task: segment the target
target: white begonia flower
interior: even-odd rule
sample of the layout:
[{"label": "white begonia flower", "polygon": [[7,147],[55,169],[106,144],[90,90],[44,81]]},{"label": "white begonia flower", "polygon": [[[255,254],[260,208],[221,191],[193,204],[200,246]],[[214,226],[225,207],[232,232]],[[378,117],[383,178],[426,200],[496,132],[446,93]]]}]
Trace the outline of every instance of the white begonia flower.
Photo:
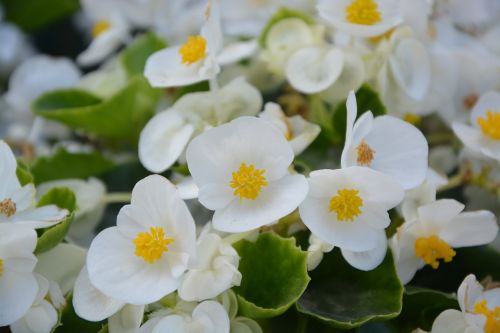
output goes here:
[{"label": "white begonia flower", "polygon": [[108,319],[108,329],[109,333],[138,333],[143,320],[145,307],[144,305],[136,305],[128,304],[124,306],[117,312]]},{"label": "white begonia flower", "polygon": [[424,135],[414,126],[397,118],[390,116],[381,116],[374,118],[370,111],[366,112],[355,122],[357,111],[357,107],[355,95],[352,91],[347,98],[347,127],[345,143],[341,159],[341,164],[343,168],[356,165],[368,167],[386,174],[399,182],[404,189],[411,189],[421,184],[426,177],[428,166],[428,146]]},{"label": "white begonia flower", "polygon": [[191,315],[183,313],[177,314],[170,314],[162,318],[155,317],[144,324],[140,331],[142,333],[158,333],[165,332],[188,333],[230,333],[230,323],[228,315],[224,307],[220,304],[214,301],[205,301],[201,303],[193,310]]},{"label": "white begonia flower", "polygon": [[460,311],[453,309],[446,310],[439,315],[433,323],[431,333],[473,333],[477,332],[492,333],[497,332],[500,327],[500,288],[485,290],[473,274],[469,274],[463,281],[458,290],[457,295]]},{"label": "white begonia flower", "polygon": [[309,122],[299,115],[296,115],[291,117],[287,117],[281,108],[280,105],[269,101],[264,107],[264,111],[259,114],[259,118],[269,121],[281,131],[286,139],[289,141],[295,155],[298,155],[304,151],[316,138],[319,134],[321,130],[319,125]]},{"label": "white begonia flower", "polygon": [[127,83],[127,74],[124,68],[121,64],[118,57],[110,60],[98,69],[82,76],[78,86],[104,99],[108,98],[112,96],[121,89],[125,87]]},{"label": "white begonia flower", "polygon": [[35,299],[32,305],[25,315],[22,318],[10,325],[11,333],[50,333],[58,322],[58,314],[55,306],[45,299],[49,292],[50,282],[41,275],[36,275],[38,286],[38,291]]},{"label": "white begonia flower", "polygon": [[[37,234],[33,229],[13,224],[0,223],[0,327],[9,325],[15,322],[25,315],[33,303],[37,295],[38,289],[38,284],[33,271],[36,264],[37,260],[33,253],[35,249],[37,241]],[[8,178],[1,177],[1,179],[8,180]]]},{"label": "white begonia flower", "polygon": [[88,246],[95,235],[94,230],[104,214],[105,204],[103,200],[106,193],[106,188],[103,182],[95,178],[90,178],[89,180],[73,179],[67,179],[51,181],[40,184],[37,188],[37,197],[39,198],[51,189],[57,187],[66,187],[73,191],[76,197],[77,207],[76,213],[67,235],[71,240],[83,246]]},{"label": "white begonia flower", "polygon": [[237,317],[238,311],[238,301],[236,295],[233,290],[229,289],[224,293],[217,297],[217,301],[220,302],[225,309],[228,314],[230,322],[230,333],[263,333],[262,329],[257,322],[249,318],[241,316]]},{"label": "white begonia flower", "polygon": [[0,17],[0,39],[2,42],[2,47],[0,50],[0,77],[5,78],[15,69],[18,64],[33,54],[33,50],[27,38],[17,26],[13,24],[2,22]]},{"label": "white begonia flower", "polygon": [[335,170],[319,170],[311,172],[309,180],[309,194],[299,208],[300,215],[304,223],[315,236],[327,243],[341,248],[344,258],[354,267],[365,270],[372,269],[382,262],[387,248],[387,242],[384,229],[390,224],[389,210],[399,204],[403,198],[404,192],[399,183],[383,173],[364,167],[353,166],[348,168]]},{"label": "white begonia flower", "polygon": [[136,183],[132,192],[131,204],[123,207],[117,216],[117,226],[106,229],[97,235],[90,247],[87,259],[87,267],[90,280],[94,286],[107,296],[132,304],[140,305],[154,302],[179,288],[183,275],[196,253],[196,238],[194,221],[187,207],[178,194],[174,185],[162,176],[151,175]]},{"label": "white begonia flower", "polygon": [[189,169],[199,189],[199,201],[207,208],[215,211],[212,221],[215,230],[235,233],[252,230],[271,223],[290,213],[300,204],[307,194],[307,181],[303,175],[289,175],[288,168],[294,159],[293,150],[280,131],[267,121],[252,117],[241,117],[226,124],[208,130],[193,140],[187,148],[186,156]]},{"label": "white begonia flower", "polygon": [[168,110],[160,112],[148,122],[142,131],[139,141],[139,159],[146,169],[152,172],[163,172],[176,162],[183,153],[187,145],[192,138],[208,128],[222,124],[240,116],[246,115],[251,116],[256,115],[262,107],[262,97],[259,91],[242,78],[236,78],[218,91],[218,101],[213,100],[211,92],[202,92],[186,94],[182,97]]},{"label": "white begonia flower", "polygon": [[452,126],[455,133],[467,147],[496,160],[500,161],[500,93],[494,92],[488,92],[481,96],[475,105],[470,116],[471,125],[467,125],[456,122]]},{"label": "white begonia flower", "polygon": [[309,246],[307,250],[307,270],[310,271],[314,270],[321,262],[323,258],[323,254],[329,252],[333,250],[334,246],[323,241],[311,233],[309,240]]},{"label": "white begonia flower", "polygon": [[417,271],[427,264],[436,269],[440,266],[440,260],[450,262],[456,254],[454,248],[484,245],[494,240],[499,230],[494,215],[488,211],[462,212],[464,205],[452,199],[441,199],[419,207],[417,212],[417,216],[414,220],[406,221],[398,230],[391,240],[391,244],[395,258],[397,271],[401,281],[405,284],[411,280]]},{"label": "white begonia flower", "polygon": [[381,35],[403,22],[400,10],[400,5],[398,0],[340,0],[336,1],[320,0],[318,6],[318,10],[320,17],[333,26],[338,29],[352,35],[362,37],[373,37]]},{"label": "white begonia flower", "polygon": [[65,209],[61,209],[54,205],[48,205],[40,207],[36,207],[36,200],[35,202],[36,191],[33,184],[29,184],[21,186],[16,174],[17,164],[16,158],[10,148],[5,142],[0,140],[0,178],[2,181],[0,185],[0,223],[14,223],[17,225],[23,225],[32,228],[46,228],[54,225],[62,221],[70,213]]},{"label": "white begonia flower", "polygon": [[197,260],[193,267],[185,274],[183,281],[178,291],[180,298],[186,301],[200,301],[213,298],[232,287],[240,284],[242,276],[238,269],[239,259],[239,255],[231,245],[224,243],[219,235],[212,233],[202,233],[197,242],[197,251],[198,255]]}]

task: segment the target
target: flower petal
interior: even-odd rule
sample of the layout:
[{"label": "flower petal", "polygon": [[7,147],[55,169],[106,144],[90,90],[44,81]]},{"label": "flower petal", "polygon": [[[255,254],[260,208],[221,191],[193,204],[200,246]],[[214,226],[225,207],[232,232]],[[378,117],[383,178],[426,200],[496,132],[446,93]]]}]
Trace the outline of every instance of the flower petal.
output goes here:
[{"label": "flower petal", "polygon": [[498,226],[494,214],[489,211],[481,211],[460,213],[444,226],[438,236],[454,248],[470,246],[477,246],[487,244],[491,242],[496,238],[498,231]]},{"label": "flower petal", "polygon": [[374,269],[381,264],[384,259],[386,255],[387,249],[387,239],[385,233],[382,229],[379,233],[379,240],[377,246],[373,249],[367,251],[357,252],[350,251],[346,249],[342,248],[341,249],[342,254],[345,260],[352,266],[360,270],[367,271]]},{"label": "flower petal", "polygon": [[31,273],[22,273],[11,271],[5,269],[2,273],[0,280],[0,327],[9,325],[18,320],[25,315],[33,303],[38,291],[38,284],[35,276]]}]

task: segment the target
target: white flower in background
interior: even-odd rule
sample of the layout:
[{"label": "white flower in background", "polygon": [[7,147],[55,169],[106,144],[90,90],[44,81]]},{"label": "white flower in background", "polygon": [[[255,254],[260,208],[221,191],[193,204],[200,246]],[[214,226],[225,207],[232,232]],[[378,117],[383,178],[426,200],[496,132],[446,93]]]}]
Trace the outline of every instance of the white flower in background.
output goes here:
[{"label": "white flower in background", "polygon": [[119,60],[121,58],[117,57],[110,60],[105,63],[98,69],[83,75],[78,85],[80,87],[104,99],[109,98],[121,89],[125,87],[127,83],[127,75]]},{"label": "white flower in background", "polygon": [[51,181],[40,184],[37,188],[37,197],[39,198],[52,189],[56,187],[67,187],[76,195],[77,208],[74,219],[68,232],[67,237],[81,245],[88,246],[95,235],[94,230],[97,225],[100,221],[104,213],[105,205],[103,199],[106,193],[106,188],[103,182],[95,178],[91,178],[87,181],[80,179],[67,179]]},{"label": "white flower in background", "polygon": [[301,115],[296,115],[291,117],[287,117],[281,108],[279,104],[269,102],[264,106],[264,110],[259,115],[259,117],[270,122],[280,130],[291,145],[295,155],[298,155],[304,151],[316,138],[319,134],[321,130],[320,126],[306,120]]},{"label": "white flower in background", "polygon": [[26,37],[23,33],[16,25],[8,23],[2,21],[0,16],[0,39],[2,42],[2,47],[0,50],[0,77],[5,78],[13,71],[18,64],[33,54],[33,50]]},{"label": "white flower in background", "polygon": [[404,194],[402,187],[396,181],[380,172],[364,167],[353,166],[348,168],[335,170],[318,170],[311,172],[309,180],[309,192],[305,200],[299,207],[300,215],[304,223],[315,236],[327,243],[341,248],[344,258],[354,267],[364,270],[371,270],[380,264],[385,256],[387,246],[387,242],[384,230],[390,223],[388,211],[402,201]]},{"label": "white flower in background", "polygon": [[238,301],[236,295],[233,290],[229,290],[217,297],[217,301],[220,302],[227,312],[229,317],[230,323],[230,333],[263,333],[262,329],[257,322],[249,318],[241,316],[237,317],[238,311]]},{"label": "white flower in background", "polygon": [[433,168],[437,172],[443,175],[451,173],[458,165],[458,158],[452,146],[444,145],[439,145],[431,148],[429,152],[429,166]]},{"label": "white flower in background", "polygon": [[196,252],[195,243],[196,238],[194,221],[185,204],[179,196],[174,185],[162,176],[154,175],[145,178],[137,183],[132,192],[131,204],[123,207],[117,216],[117,226],[106,229],[97,235],[90,247],[87,259],[87,267],[90,280],[97,289],[107,296],[132,304],[138,305],[151,303],[176,290],[180,285],[182,276]]},{"label": "white flower in background", "polygon": [[14,223],[18,225],[23,225],[32,228],[46,228],[54,225],[62,221],[68,214],[67,209],[61,209],[54,205],[48,205],[40,207],[36,207],[36,200],[35,202],[36,191],[33,184],[29,184],[21,186],[16,174],[17,162],[13,153],[5,142],[0,140],[0,178],[2,181],[0,184],[0,223]]},{"label": "white flower in background", "polygon": [[248,231],[269,224],[290,213],[301,203],[307,193],[307,181],[303,175],[290,175],[288,169],[294,158],[293,150],[280,131],[267,121],[252,117],[241,117],[228,123],[209,130],[200,135],[191,142],[187,149],[186,156],[189,169],[199,189],[199,202],[211,210],[215,210],[212,222],[216,230],[234,233]]},{"label": "white flower in background", "polygon": [[176,162],[184,152],[187,145],[193,137],[203,132],[205,129],[225,123],[237,117],[246,115],[251,116],[256,115],[262,107],[262,97],[259,91],[242,78],[236,78],[218,91],[218,101],[213,100],[211,92],[200,92],[187,94],[182,97],[168,110],[160,112],[148,122],[142,131],[139,141],[139,159],[146,169],[152,172],[163,172]]},{"label": "white flower in background", "polygon": [[500,160],[500,93],[494,92],[488,92],[481,96],[475,105],[470,116],[471,126],[463,124],[457,122],[453,124],[453,129],[455,133],[467,147],[483,154],[493,159]]},{"label": "white flower in background", "polygon": [[37,241],[37,233],[32,229],[22,226],[11,224],[0,223],[0,327],[9,325],[15,322],[25,315],[33,303],[37,295],[38,289],[38,284],[33,271],[36,264],[37,260],[33,253],[35,249]]},{"label": "white flower in background", "polygon": [[417,128],[406,122],[391,116],[381,116],[374,118],[370,111],[364,113],[355,123],[357,108],[354,92],[350,92],[347,101],[347,127],[345,143],[341,159],[341,164],[343,168],[356,165],[368,167],[381,172],[391,177],[397,181],[407,190],[420,185],[426,177],[428,166],[428,146],[425,137]]},{"label": "white flower in background", "polygon": [[192,312],[191,314],[185,313],[173,314],[169,314],[163,318],[159,317],[154,317],[145,323],[141,328],[140,333],[158,333],[165,332],[188,333],[211,333],[215,332],[220,333],[230,333],[230,323],[228,315],[224,307],[216,301],[204,301],[197,306]]},{"label": "white flower in background", "polygon": [[340,0],[336,1],[320,0],[318,6],[318,10],[320,17],[333,26],[338,29],[352,35],[362,37],[372,37],[381,35],[403,22],[400,10],[400,5],[398,0]]},{"label": "white flower in background", "polygon": [[452,199],[441,199],[419,207],[417,212],[417,216],[414,220],[406,221],[398,230],[391,240],[391,245],[396,261],[396,268],[401,281],[405,284],[411,280],[417,271],[427,264],[436,269],[440,266],[440,260],[451,262],[456,253],[454,248],[484,245],[494,240],[499,230],[494,215],[488,211],[462,212],[464,205]]},{"label": "white flower in background", "polygon": [[240,285],[242,275],[238,270],[239,256],[235,249],[230,245],[224,242],[218,234],[206,232],[199,237],[197,244],[197,251],[198,255],[197,260],[193,267],[185,274],[183,281],[178,291],[180,298],[186,301],[200,301],[214,298],[231,287]]},{"label": "white flower in background", "polygon": [[332,251],[334,247],[333,245],[326,243],[311,233],[309,240],[309,246],[307,250],[307,267],[308,271],[314,270],[321,262],[323,258],[323,254]]},{"label": "white flower in background", "polygon": [[463,281],[458,290],[457,294],[460,310],[450,309],[443,312],[436,318],[432,326],[431,333],[471,333],[475,332],[496,333],[500,328],[500,288],[485,290],[473,274],[469,274]]}]

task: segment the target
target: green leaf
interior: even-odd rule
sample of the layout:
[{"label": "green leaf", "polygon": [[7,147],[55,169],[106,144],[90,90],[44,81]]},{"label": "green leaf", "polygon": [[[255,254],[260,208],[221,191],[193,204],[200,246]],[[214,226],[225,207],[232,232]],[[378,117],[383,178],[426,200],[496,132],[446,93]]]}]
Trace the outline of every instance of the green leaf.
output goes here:
[{"label": "green leaf", "polygon": [[42,230],[38,238],[37,245],[35,252],[37,254],[48,251],[60,243],[66,235],[68,231],[74,216],[74,212],[76,208],[76,198],[74,194],[70,189],[63,187],[59,187],[57,188],[53,188],[40,198],[37,206],[40,207],[53,204],[61,208],[67,209],[70,213],[63,221],[49,228]]},{"label": "green leaf", "polygon": [[311,283],[296,305],[299,311],[308,314],[333,326],[341,328],[352,328],[374,319],[383,320],[393,318],[401,312],[402,304],[403,288],[397,276],[392,255],[389,249],[383,263],[375,269],[367,272],[358,270],[350,266],[343,258],[339,249],[335,249],[326,255],[321,263],[311,274]]},{"label": "green leaf", "polygon": [[31,170],[36,184],[52,180],[72,178],[87,178],[91,176],[95,176],[112,169],[115,167],[115,163],[109,160],[97,152],[85,153],[71,153],[60,147],[52,156],[41,157],[36,160],[31,167]]},{"label": "green leaf", "polygon": [[302,20],[306,23],[310,25],[314,24],[315,20],[311,17],[307,15],[300,11],[285,7],[282,7],[271,17],[262,31],[258,38],[258,41],[261,47],[264,48],[266,47],[266,41],[267,35],[274,24],[275,24],[282,20],[290,18],[297,18]]},{"label": "green leaf", "polygon": [[120,54],[120,59],[124,68],[129,76],[142,75],[143,73],[147,58],[153,53],[166,47],[167,45],[165,41],[157,36],[153,33],[148,33],[138,38]]},{"label": "green leaf", "polygon": [[108,332],[106,331],[101,331],[106,328],[104,322],[90,322],[83,319],[79,317],[75,312],[72,301],[72,294],[69,294],[66,299],[66,305],[63,309],[61,315],[61,325],[54,330],[54,333],[93,333]]},{"label": "green leaf", "polygon": [[254,318],[264,318],[273,317],[283,313],[292,306],[304,291],[310,279],[307,273],[307,254],[295,245],[295,238],[283,238],[273,233],[265,233],[260,235],[256,242],[252,242],[245,240],[236,243],[235,247],[241,258],[239,269],[243,277],[240,286],[235,288],[239,303],[239,308],[242,315]]},{"label": "green leaf", "polygon": [[18,159],[17,161],[17,165],[16,174],[18,179],[22,186],[32,183],[34,178],[27,164],[23,161]]},{"label": "green leaf", "polygon": [[148,83],[143,77],[135,76],[126,86],[108,99],[103,100],[85,91],[74,89],[59,90],[47,93],[39,97],[32,105],[33,112],[48,119],[56,120],[72,128],[109,139],[124,140],[134,144],[137,142],[141,130],[154,112],[159,95],[159,91],[150,87]]},{"label": "green leaf", "polygon": [[[364,113],[368,111],[372,112],[374,116],[386,115],[387,111],[378,94],[369,86],[365,84],[359,88],[356,92],[357,110],[357,116],[358,118]],[[342,101],[336,106],[333,116],[333,125],[335,132],[343,138],[345,137],[346,127],[347,112],[346,107],[346,101]]]}]

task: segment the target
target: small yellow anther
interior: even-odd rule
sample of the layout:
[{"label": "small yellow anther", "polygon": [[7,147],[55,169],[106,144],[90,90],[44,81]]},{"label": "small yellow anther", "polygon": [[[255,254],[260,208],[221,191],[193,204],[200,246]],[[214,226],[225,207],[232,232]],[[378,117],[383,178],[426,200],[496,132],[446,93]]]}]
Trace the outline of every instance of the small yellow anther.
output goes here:
[{"label": "small yellow anther", "polygon": [[450,246],[450,245],[435,235],[428,237],[421,237],[416,239],[415,246],[415,252],[416,256],[420,257],[427,264],[436,269],[438,268],[440,263],[438,260],[442,259],[446,262],[451,262],[456,253]]},{"label": "small yellow anther", "polygon": [[142,257],[145,261],[149,263],[153,263],[161,259],[164,252],[168,252],[168,245],[174,242],[174,239],[165,237],[165,230],[161,227],[150,227],[150,232],[140,232],[134,240],[133,242],[136,248],[135,255]]},{"label": "small yellow anther", "polygon": [[252,163],[248,166],[244,163],[242,163],[238,171],[232,173],[232,179],[229,184],[234,190],[233,195],[238,196],[242,199],[248,199],[255,200],[258,196],[264,186],[269,185],[264,175],[266,169],[256,169]]},{"label": "small yellow anther", "polygon": [[360,208],[363,207],[363,202],[362,198],[358,195],[360,191],[353,189],[339,189],[336,196],[333,196],[330,200],[329,204],[329,208],[330,212],[336,212],[337,220],[342,222],[344,221],[348,221],[352,222],[356,217],[362,213]]},{"label": "small yellow anther", "polygon": [[490,138],[496,140],[500,140],[500,112],[488,111],[487,112],[486,118],[480,117],[477,118],[477,122],[481,129],[484,134]]},{"label": "small yellow anther", "polygon": [[350,5],[346,6],[346,19],[351,23],[365,25],[372,25],[376,23],[381,22],[381,14],[378,8],[378,4],[373,0],[353,0]]},{"label": "small yellow anther", "polygon": [[189,36],[186,42],[180,47],[179,52],[182,58],[181,62],[186,65],[190,65],[206,57],[206,40],[202,36],[199,35],[195,36]]}]

